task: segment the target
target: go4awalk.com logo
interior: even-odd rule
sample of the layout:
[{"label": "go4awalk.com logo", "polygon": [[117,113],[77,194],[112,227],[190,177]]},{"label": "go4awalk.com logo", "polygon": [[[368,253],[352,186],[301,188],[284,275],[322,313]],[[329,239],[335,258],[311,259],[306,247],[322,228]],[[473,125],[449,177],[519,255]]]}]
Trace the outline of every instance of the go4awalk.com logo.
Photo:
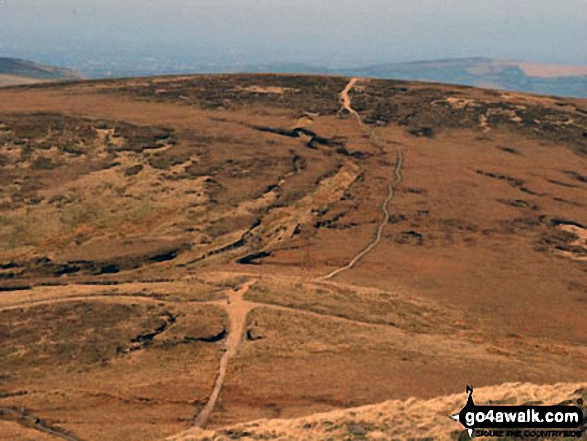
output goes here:
[{"label": "go4awalk.com logo", "polygon": [[[520,405],[522,406],[475,405],[473,397],[473,387],[467,386],[468,399],[466,404],[460,412],[450,417],[459,422],[466,428],[470,438],[474,436],[495,437],[544,438],[581,438],[585,429],[582,408],[572,405],[540,406]],[[584,405],[581,399],[576,401],[579,406]]]}]

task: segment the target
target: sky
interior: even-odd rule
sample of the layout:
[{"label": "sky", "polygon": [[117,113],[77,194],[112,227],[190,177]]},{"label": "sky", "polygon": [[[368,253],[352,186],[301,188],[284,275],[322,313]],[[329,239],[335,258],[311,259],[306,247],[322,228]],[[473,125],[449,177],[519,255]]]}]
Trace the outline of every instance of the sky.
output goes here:
[{"label": "sky", "polygon": [[226,0],[0,0],[0,56],[19,56],[44,62],[100,59],[127,56],[163,61],[173,59],[221,61],[227,60],[245,63],[300,62],[326,66],[350,66],[431,59],[479,56],[549,63],[587,66],[587,0]]}]

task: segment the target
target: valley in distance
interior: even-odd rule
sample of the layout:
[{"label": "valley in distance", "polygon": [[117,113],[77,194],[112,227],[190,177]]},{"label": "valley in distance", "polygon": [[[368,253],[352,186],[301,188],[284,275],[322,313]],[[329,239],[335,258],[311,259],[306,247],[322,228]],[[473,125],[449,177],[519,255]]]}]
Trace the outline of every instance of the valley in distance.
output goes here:
[{"label": "valley in distance", "polygon": [[476,403],[563,404],[587,397],[587,101],[460,86],[336,76],[235,74],[231,75],[192,75],[24,85],[0,89],[0,439],[15,440],[316,440],[463,439],[462,426],[448,418],[465,404],[465,385],[474,384]]}]

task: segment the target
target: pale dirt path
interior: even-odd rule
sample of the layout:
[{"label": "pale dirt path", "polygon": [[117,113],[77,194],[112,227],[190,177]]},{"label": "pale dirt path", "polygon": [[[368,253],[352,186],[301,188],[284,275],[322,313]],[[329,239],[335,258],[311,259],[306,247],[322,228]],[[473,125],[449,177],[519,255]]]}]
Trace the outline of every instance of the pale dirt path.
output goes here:
[{"label": "pale dirt path", "polygon": [[[20,302],[4,305],[0,305],[0,311],[7,311],[44,305],[58,304],[83,301],[86,302],[93,302],[133,304],[139,303],[160,305],[161,304],[180,305],[185,304],[199,306],[215,306],[226,309],[234,305],[235,300],[238,307],[239,306],[247,313],[256,308],[264,308],[314,316],[318,318],[327,318],[338,321],[342,321],[361,326],[374,326],[387,327],[388,325],[352,319],[330,314],[324,312],[320,313],[299,308],[280,305],[271,303],[253,302],[242,299],[245,293],[239,294],[240,291],[231,291],[226,293],[228,299],[210,300],[173,300],[149,297],[138,295],[113,295],[97,294],[77,295],[73,296],[69,295],[59,296],[44,299],[34,300],[24,300]],[[255,279],[260,276],[248,273],[233,273],[239,275],[244,275]],[[235,296],[241,296],[236,300]],[[226,302],[229,298],[230,304]],[[249,287],[253,284],[250,282]]]},{"label": "pale dirt path", "polygon": [[395,171],[395,177],[393,182],[388,185],[388,193],[386,199],[382,202],[381,209],[384,214],[383,218],[377,229],[375,238],[369,245],[355,256],[348,264],[333,271],[327,275],[322,277],[323,280],[327,280],[332,278],[344,271],[352,269],[362,258],[376,247],[380,243],[384,227],[388,222],[390,217],[390,213],[388,209],[388,205],[395,195],[395,190],[401,182],[403,178],[401,173],[401,169],[403,164],[403,155],[400,149],[398,150]]},{"label": "pale dirt path", "polygon": [[349,93],[360,79],[356,77],[352,78],[343,91],[341,92],[340,97],[342,104],[347,111],[356,118],[360,125],[364,124],[359,114],[352,108]]},{"label": "pale dirt path", "polygon": [[[194,427],[204,427],[213,411],[221,393],[229,362],[236,354],[245,331],[247,316],[254,308],[264,308],[314,316],[319,319],[326,318],[359,326],[389,328],[387,325],[356,320],[294,308],[278,305],[246,301],[243,297],[251,286],[256,282],[258,278],[253,278],[236,290],[230,290],[225,293],[227,297],[225,300],[197,301],[187,302],[191,304],[219,306],[226,310],[228,317],[228,333],[225,343],[225,351],[221,359],[217,378],[212,392],[206,405],[197,416],[194,421]],[[175,301],[168,301],[136,295],[88,295],[56,297],[34,301],[27,300],[20,303],[1,306],[0,311],[32,307],[42,305],[74,302],[81,301],[124,303],[145,303],[150,304],[173,303],[182,303]],[[48,431],[40,427],[35,428],[71,441],[76,439],[66,434]],[[254,275],[246,274],[248,276],[254,277]]]},{"label": "pale dirt path", "polygon": [[208,420],[215,406],[221,392],[229,361],[236,353],[244,332],[247,316],[250,311],[258,305],[247,302],[242,297],[257,280],[253,279],[244,284],[236,291],[227,291],[228,300],[224,306],[228,315],[229,325],[229,330],[225,345],[226,350],[221,359],[219,369],[219,373],[213,390],[206,405],[194,420],[194,426],[200,427],[204,427]]},{"label": "pale dirt path", "polygon": [[[219,301],[201,302],[204,304],[211,304],[222,306],[227,312],[229,323],[229,330],[227,338],[225,342],[225,352],[221,358],[218,375],[212,392],[205,407],[200,412],[195,419],[193,426],[204,428],[214,409],[220,395],[223,386],[226,373],[230,359],[236,354],[245,331],[247,315],[254,309],[259,307],[263,307],[274,310],[284,310],[290,312],[295,312],[313,315],[319,317],[324,317],[324,315],[306,311],[276,305],[245,301],[243,297],[251,286],[258,280],[252,279],[243,285],[236,291],[233,290],[227,291],[227,301]],[[328,317],[363,326],[382,326],[384,325],[373,324],[341,318],[333,316],[326,316]]]},{"label": "pale dirt path", "polygon": [[[395,194],[396,187],[404,180],[401,172],[404,160],[402,150],[398,149],[394,173],[394,178],[387,188],[387,196],[380,207],[384,215],[382,220],[377,229],[375,238],[371,243],[354,257],[347,265],[343,266],[320,278],[320,279],[325,280],[331,279],[340,273],[351,269],[367,254],[375,248],[381,241],[383,230],[390,217],[388,206]],[[343,91],[341,92],[340,97],[342,104],[347,111],[352,114],[362,128],[364,127],[363,121],[358,113],[352,108],[349,93],[355,85],[359,79],[355,77],[351,79]],[[377,141],[374,141],[375,135],[374,128],[370,132],[371,142],[376,145]]]},{"label": "pale dirt path", "polygon": [[[215,306],[225,309],[230,317],[230,307],[239,308],[237,311],[239,320],[244,320],[249,312],[256,308],[263,308],[307,315],[339,321],[359,326],[382,327],[388,328],[388,325],[342,317],[324,312],[317,312],[294,307],[290,307],[271,303],[253,302],[242,299],[245,292],[231,290],[227,293],[227,299],[215,300],[193,300],[185,301],[154,298],[137,295],[87,295],[55,297],[37,300],[27,300],[17,303],[0,306],[0,311],[7,311],[44,305],[58,304],[83,301],[122,304],[134,304],[139,303],[159,305],[164,304],[176,305]],[[245,324],[235,320],[237,326]],[[250,282],[248,288],[254,283]],[[234,339],[238,337],[233,335]]]}]

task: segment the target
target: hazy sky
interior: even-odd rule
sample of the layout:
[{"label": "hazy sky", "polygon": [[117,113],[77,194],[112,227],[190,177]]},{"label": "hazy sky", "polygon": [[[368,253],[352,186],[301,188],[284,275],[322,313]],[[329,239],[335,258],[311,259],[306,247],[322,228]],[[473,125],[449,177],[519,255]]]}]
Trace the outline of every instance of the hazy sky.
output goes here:
[{"label": "hazy sky", "polygon": [[231,57],[245,62],[298,61],[328,64],[355,64],[472,56],[483,56],[544,62],[587,65],[587,0],[259,0],[0,0],[0,55],[39,54],[46,60],[58,53],[114,53],[124,49],[159,59],[166,57],[197,57],[205,54],[214,57]]}]

